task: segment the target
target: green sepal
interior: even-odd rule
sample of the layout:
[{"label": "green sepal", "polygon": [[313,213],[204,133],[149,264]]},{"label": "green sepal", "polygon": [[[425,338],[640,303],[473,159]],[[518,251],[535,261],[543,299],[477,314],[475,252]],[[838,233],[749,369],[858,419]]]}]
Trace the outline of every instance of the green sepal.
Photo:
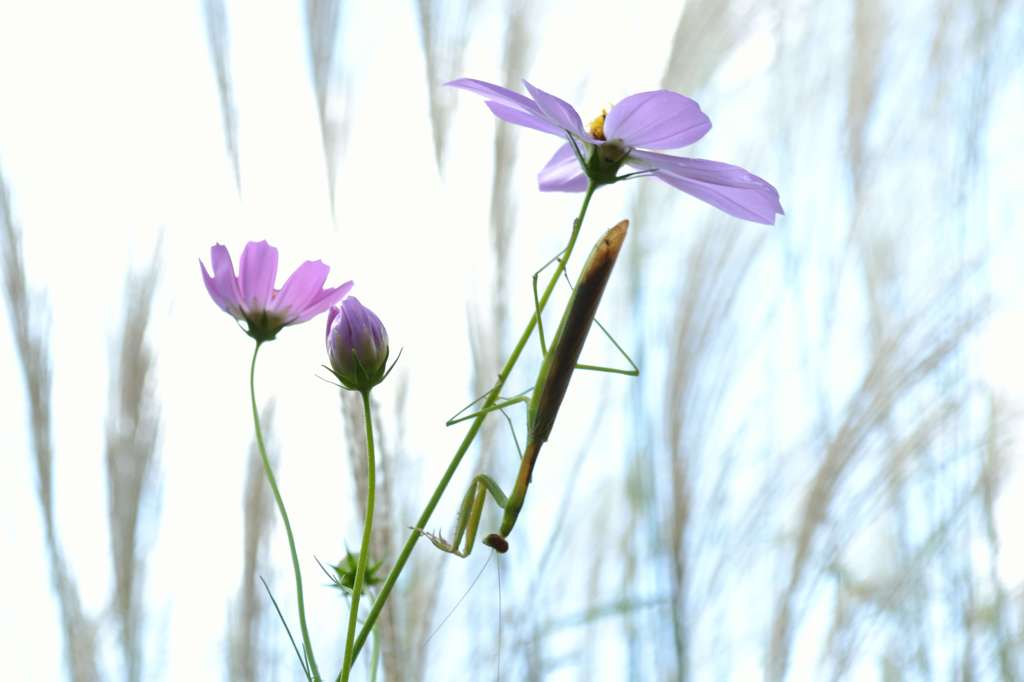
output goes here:
[{"label": "green sepal", "polygon": [[[352,591],[358,564],[359,554],[346,551],[345,557],[336,565],[331,566],[337,575],[337,579],[333,586],[348,592]],[[367,565],[364,576],[364,586],[373,586],[383,583],[384,578],[378,572],[384,561],[378,561]]]}]

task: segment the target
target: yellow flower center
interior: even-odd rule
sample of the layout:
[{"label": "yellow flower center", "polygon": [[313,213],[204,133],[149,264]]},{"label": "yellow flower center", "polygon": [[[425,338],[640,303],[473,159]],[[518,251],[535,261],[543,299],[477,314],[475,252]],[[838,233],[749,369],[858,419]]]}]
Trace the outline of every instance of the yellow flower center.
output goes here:
[{"label": "yellow flower center", "polygon": [[588,124],[588,131],[593,138],[600,140],[605,140],[604,125],[607,114],[607,109],[603,109],[600,115]]}]

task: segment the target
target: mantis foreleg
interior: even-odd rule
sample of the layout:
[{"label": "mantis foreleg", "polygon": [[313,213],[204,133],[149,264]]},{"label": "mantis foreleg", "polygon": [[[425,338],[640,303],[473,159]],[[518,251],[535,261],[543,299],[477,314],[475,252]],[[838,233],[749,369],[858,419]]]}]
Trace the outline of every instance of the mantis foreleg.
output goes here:
[{"label": "mantis foreleg", "polygon": [[[443,551],[465,558],[471,553],[478,528],[486,496],[489,492],[500,508],[504,509],[507,503],[507,497],[497,484],[489,476],[481,474],[475,477],[466,493],[460,506],[453,538],[451,542],[446,541],[441,535],[421,531],[434,545]],[[460,551],[459,546],[465,537],[464,548]]]}]

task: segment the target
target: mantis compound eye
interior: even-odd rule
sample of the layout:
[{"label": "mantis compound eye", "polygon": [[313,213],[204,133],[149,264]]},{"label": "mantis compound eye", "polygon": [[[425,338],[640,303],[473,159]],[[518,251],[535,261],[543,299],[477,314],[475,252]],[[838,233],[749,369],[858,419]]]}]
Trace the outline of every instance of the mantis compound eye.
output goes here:
[{"label": "mantis compound eye", "polygon": [[486,536],[483,540],[483,544],[492,548],[499,553],[502,554],[506,553],[509,547],[507,540],[499,534],[493,533]]}]

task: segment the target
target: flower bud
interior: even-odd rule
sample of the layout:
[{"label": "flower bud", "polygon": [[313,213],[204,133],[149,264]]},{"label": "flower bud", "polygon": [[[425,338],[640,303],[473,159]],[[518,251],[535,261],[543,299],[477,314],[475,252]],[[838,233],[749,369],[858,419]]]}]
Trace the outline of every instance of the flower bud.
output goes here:
[{"label": "flower bud", "polygon": [[381,382],[386,375],[389,350],[387,333],[379,318],[371,311],[363,306],[355,297],[349,296],[338,306],[332,307],[328,314],[326,344],[332,372],[345,388],[363,392],[368,391]]},{"label": "flower bud", "polygon": [[[336,574],[335,587],[346,591],[351,592],[355,583],[359,554],[346,551],[345,558],[336,565],[332,566]],[[374,586],[384,583],[384,577],[379,572],[384,561],[373,561],[371,556],[367,563],[363,581],[365,586]]]}]

